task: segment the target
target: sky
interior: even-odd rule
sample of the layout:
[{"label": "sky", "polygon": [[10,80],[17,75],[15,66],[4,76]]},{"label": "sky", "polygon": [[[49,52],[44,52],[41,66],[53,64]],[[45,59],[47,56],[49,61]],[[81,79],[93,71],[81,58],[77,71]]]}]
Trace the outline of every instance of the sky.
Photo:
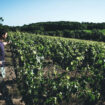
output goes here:
[{"label": "sky", "polygon": [[94,23],[101,22],[105,22],[105,0],[0,0],[0,17],[3,17],[4,21],[2,24],[12,26],[21,26],[25,24],[37,23],[38,22],[56,21],[69,21],[86,22],[96,22]]}]

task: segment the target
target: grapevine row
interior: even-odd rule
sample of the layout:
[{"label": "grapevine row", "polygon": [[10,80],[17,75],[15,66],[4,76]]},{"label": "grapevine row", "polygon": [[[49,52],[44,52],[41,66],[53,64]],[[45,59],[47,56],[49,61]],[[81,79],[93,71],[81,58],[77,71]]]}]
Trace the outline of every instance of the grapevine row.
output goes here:
[{"label": "grapevine row", "polygon": [[[99,102],[99,100],[103,101],[105,97],[105,85],[104,87],[105,81],[104,82],[105,72],[105,44],[100,42],[85,41],[83,40],[68,39],[56,37],[41,36],[39,35],[25,33],[15,32],[17,33],[13,33],[9,32],[9,38],[12,42],[11,48],[16,58],[18,59],[19,63],[16,68],[18,69],[18,80],[22,85],[20,86],[21,92],[24,96],[24,98],[23,98],[27,104],[38,105],[56,105],[60,104],[68,103],[72,102],[73,98],[79,102],[86,105],[86,104],[90,104],[94,105]],[[53,63],[55,63],[63,68],[65,70],[62,72],[60,72],[54,69],[51,73],[50,69],[46,75],[44,69],[43,71],[44,65],[43,67],[44,61],[49,58],[49,59],[53,60]]]}]

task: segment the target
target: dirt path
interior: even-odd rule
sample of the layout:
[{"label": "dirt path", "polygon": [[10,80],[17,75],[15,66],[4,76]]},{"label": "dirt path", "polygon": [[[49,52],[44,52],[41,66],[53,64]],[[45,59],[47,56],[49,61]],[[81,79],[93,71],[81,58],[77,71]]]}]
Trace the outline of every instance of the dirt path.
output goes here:
[{"label": "dirt path", "polygon": [[6,62],[5,66],[6,74],[6,79],[5,77],[4,82],[1,82],[0,85],[0,105],[25,105],[24,102],[21,102],[22,97],[20,93],[18,87],[17,89],[16,76],[14,70],[13,62],[12,59],[12,55],[9,47],[8,45],[5,49],[5,54],[6,52],[5,56],[5,60]]}]

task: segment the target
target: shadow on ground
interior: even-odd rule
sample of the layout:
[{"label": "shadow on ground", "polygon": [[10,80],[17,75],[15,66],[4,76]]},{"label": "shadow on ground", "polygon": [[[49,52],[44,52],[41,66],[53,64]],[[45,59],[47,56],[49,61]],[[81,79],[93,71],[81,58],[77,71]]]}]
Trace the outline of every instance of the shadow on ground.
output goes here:
[{"label": "shadow on ground", "polygon": [[[8,82],[2,81],[0,84],[0,91],[1,95],[0,96],[0,100],[5,100],[5,104],[8,105],[14,105],[12,101],[11,96],[10,97],[6,84],[7,86]],[[10,83],[11,83],[11,82],[10,81]]]}]

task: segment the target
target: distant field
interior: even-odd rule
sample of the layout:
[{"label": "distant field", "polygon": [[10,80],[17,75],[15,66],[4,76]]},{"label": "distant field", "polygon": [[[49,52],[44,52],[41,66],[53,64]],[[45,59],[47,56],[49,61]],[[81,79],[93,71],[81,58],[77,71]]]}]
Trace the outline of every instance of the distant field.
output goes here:
[{"label": "distant field", "polygon": [[101,29],[103,30],[98,30],[101,32],[105,35],[105,29]]},{"label": "distant field", "polygon": [[89,30],[85,30],[83,31],[91,33],[93,31]]},{"label": "distant field", "polygon": [[[101,30],[98,31],[101,32],[105,35],[105,29],[101,29]],[[93,31],[91,30],[85,30],[83,31],[91,33]]]}]

